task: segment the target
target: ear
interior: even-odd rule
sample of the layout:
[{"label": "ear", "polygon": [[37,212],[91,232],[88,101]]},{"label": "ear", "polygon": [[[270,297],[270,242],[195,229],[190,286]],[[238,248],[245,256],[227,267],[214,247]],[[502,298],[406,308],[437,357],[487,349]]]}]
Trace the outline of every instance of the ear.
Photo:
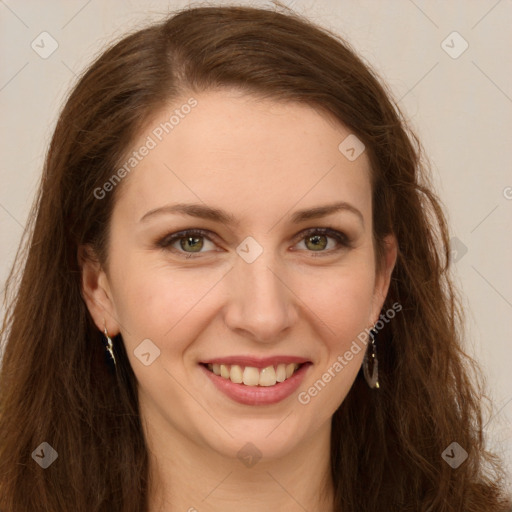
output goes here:
[{"label": "ear", "polygon": [[372,327],[378,320],[388,292],[392,273],[397,259],[398,245],[395,235],[389,235],[384,238],[384,243],[385,251],[380,272],[376,274],[374,293],[372,307],[370,319]]},{"label": "ear", "polygon": [[89,311],[98,329],[103,333],[106,326],[109,336],[116,336],[119,332],[119,324],[116,318],[115,308],[108,278],[93,250],[89,245],[83,245],[78,248],[77,256],[82,276],[81,282],[82,288],[82,295]]}]

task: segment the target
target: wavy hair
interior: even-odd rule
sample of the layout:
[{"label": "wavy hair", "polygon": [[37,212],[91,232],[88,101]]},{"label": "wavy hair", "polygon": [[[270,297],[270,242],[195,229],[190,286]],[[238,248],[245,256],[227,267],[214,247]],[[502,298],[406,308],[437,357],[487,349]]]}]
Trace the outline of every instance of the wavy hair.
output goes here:
[{"label": "wavy hair", "polygon": [[[135,379],[121,339],[115,345],[118,372],[110,373],[104,359],[102,336],[93,322],[83,298],[77,248],[90,243],[102,264],[108,261],[109,220],[122,183],[101,201],[92,192],[103,185],[123,163],[127,149],[155,113],[184,94],[230,87],[264,98],[306,104],[350,128],[365,145],[370,159],[374,238],[379,265],[385,236],[394,232],[398,242],[398,255],[384,309],[398,301],[403,310],[378,333],[380,391],[371,390],[359,373],[349,393],[332,418],[331,461],[336,511],[495,512],[510,508],[503,486],[504,473],[498,459],[486,450],[482,417],[483,380],[476,364],[463,350],[463,311],[450,275],[449,231],[441,202],[433,191],[428,164],[418,141],[384,84],[342,38],[289,11],[230,6],[188,8],[122,38],[103,52],[78,80],[61,111],[46,158],[41,182],[8,284],[2,336],[3,357],[0,376],[0,509],[8,511],[144,512],[148,507],[148,455],[140,419]],[[58,451],[58,461],[43,471],[32,459],[32,453],[44,440]],[[468,460],[454,470],[440,456],[454,440],[468,452]]]}]

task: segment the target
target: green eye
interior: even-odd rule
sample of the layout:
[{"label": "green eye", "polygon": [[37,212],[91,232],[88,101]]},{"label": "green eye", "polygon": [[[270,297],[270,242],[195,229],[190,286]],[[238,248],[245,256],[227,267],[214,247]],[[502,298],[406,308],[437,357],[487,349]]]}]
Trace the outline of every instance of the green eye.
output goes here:
[{"label": "green eye", "polygon": [[[312,228],[300,234],[301,242],[304,240],[304,245],[308,251],[308,252],[317,253],[311,256],[318,256],[329,255],[342,249],[351,247],[350,241],[344,233],[330,228]],[[334,240],[335,242],[332,247],[329,247],[329,240]]]},{"label": "green eye", "polygon": [[[201,250],[205,247],[205,239],[213,245],[213,243],[206,231],[196,229],[194,230],[188,230],[175,233],[168,235],[158,242],[157,241],[157,246],[176,253],[187,258],[194,257],[202,252],[209,252]],[[172,247],[179,241],[179,247]]]},{"label": "green eye", "polygon": [[[328,244],[328,237],[325,235],[310,235],[312,236],[307,236],[305,239],[306,246],[310,249],[314,251],[319,251],[325,249]],[[308,245],[308,242],[311,242],[311,246]]]},{"label": "green eye", "polygon": [[[207,231],[196,229],[192,229],[175,233],[168,235],[156,243],[158,247],[171,251],[186,258],[197,257],[202,253],[212,252],[207,248],[207,243],[212,244],[213,251],[215,245]],[[331,254],[340,250],[351,247],[348,237],[342,232],[329,228],[312,228],[300,233],[296,238],[300,243],[303,242],[306,252],[316,253],[311,256],[318,256]],[[329,247],[329,240],[334,240],[333,246]],[[179,246],[175,246],[179,241]]]},{"label": "green eye", "polygon": [[202,237],[183,237],[179,239],[180,243],[180,247],[185,251],[189,248],[194,252],[200,252],[204,244]]}]

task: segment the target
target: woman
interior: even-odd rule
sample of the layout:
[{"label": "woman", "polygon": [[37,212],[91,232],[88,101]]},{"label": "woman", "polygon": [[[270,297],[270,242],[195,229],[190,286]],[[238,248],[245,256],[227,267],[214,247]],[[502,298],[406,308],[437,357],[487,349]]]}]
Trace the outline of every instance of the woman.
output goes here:
[{"label": "woman", "polygon": [[49,150],[26,251],[26,262],[4,324],[5,349],[1,375],[0,508],[15,511],[228,511],[235,510],[383,511],[505,511],[510,507],[502,487],[499,461],[485,450],[480,407],[481,392],[471,359],[461,351],[462,315],[449,275],[448,231],[444,215],[420,161],[420,146],[375,76],[341,39],[294,15],[243,7],[191,8],[121,40],[101,55],[75,86],[61,114]]}]

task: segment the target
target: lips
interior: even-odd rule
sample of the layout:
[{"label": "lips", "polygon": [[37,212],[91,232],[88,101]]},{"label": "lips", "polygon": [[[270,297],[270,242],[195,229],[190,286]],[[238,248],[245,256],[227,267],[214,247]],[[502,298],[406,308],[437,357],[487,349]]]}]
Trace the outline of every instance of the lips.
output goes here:
[{"label": "lips", "polygon": [[307,359],[295,356],[278,355],[276,356],[261,358],[250,356],[229,356],[222,358],[210,359],[201,363],[210,371],[216,375],[229,380],[237,384],[243,384],[247,386],[273,386],[288,379],[298,370],[300,366],[308,361]]},{"label": "lips", "polygon": [[300,384],[312,363],[304,358],[292,356],[278,356],[263,358],[259,358],[248,356],[229,356],[206,360],[200,363],[200,367],[217,389],[236,402],[248,405],[267,405],[274,404],[290,396]]}]

